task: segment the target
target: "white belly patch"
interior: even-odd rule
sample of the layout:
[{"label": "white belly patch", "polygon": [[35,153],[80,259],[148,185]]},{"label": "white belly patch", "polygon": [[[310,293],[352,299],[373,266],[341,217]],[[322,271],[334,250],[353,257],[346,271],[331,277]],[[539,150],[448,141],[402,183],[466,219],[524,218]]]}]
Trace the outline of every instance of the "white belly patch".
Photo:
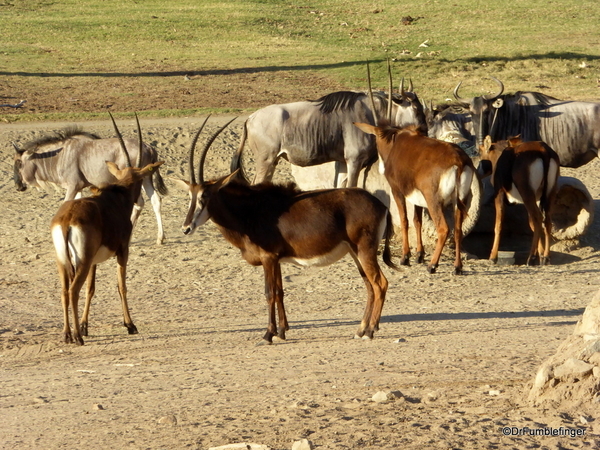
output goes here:
[{"label": "white belly patch", "polygon": [[339,260],[349,252],[349,248],[347,242],[342,242],[330,252],[326,254],[317,256],[310,258],[287,257],[280,260],[283,263],[289,263],[306,267],[313,266],[327,266]]}]

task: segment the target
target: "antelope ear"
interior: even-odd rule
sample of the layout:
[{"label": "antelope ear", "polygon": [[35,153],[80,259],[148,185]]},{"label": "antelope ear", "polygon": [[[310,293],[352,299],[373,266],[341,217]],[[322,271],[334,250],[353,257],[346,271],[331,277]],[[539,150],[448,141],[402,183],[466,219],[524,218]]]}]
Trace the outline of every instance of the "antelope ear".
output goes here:
[{"label": "antelope ear", "polygon": [[376,135],[377,133],[376,134],[377,127],[374,126],[366,123],[361,123],[353,122],[354,125],[364,132],[368,134]]},{"label": "antelope ear", "polygon": [[176,186],[187,192],[190,190],[190,185],[189,181],[171,177],[167,178],[172,181],[176,184]]},{"label": "antelope ear", "polygon": [[139,170],[139,175],[142,177],[146,176],[150,174],[157,168],[164,164],[164,161],[161,161],[153,163],[146,165],[146,166]]},{"label": "antelope ear", "polygon": [[227,185],[233,180],[237,177],[240,171],[240,168],[237,169],[229,175],[227,176],[221,181],[219,189]]},{"label": "antelope ear", "polygon": [[105,161],[106,164],[110,173],[116,177],[117,179],[121,179],[122,175],[122,170],[118,168],[118,167],[114,162],[110,161]]}]

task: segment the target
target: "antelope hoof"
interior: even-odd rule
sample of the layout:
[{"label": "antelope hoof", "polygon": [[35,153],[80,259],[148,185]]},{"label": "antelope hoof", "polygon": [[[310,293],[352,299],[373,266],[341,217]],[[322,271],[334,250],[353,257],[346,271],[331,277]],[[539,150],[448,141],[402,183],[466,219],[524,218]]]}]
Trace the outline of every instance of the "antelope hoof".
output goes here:
[{"label": "antelope hoof", "polygon": [[124,325],[127,329],[128,330],[128,334],[132,335],[133,334],[138,334],[138,331],[135,325],[133,323],[129,325],[125,324]]},{"label": "antelope hoof", "polygon": [[434,274],[436,272],[437,266],[435,265],[429,265],[427,269],[430,274]]},{"label": "antelope hoof", "polygon": [[456,274],[454,275],[462,275],[463,271],[462,273],[462,267],[455,267],[454,273]]},{"label": "antelope hoof", "polygon": [[529,257],[528,258],[526,264],[527,266],[531,266],[536,265],[537,256],[531,256]]},{"label": "antelope hoof", "polygon": [[416,259],[417,263],[422,264],[424,263],[424,252],[417,252]]},{"label": "antelope hoof", "polygon": [[498,258],[496,257],[494,258],[490,257],[489,260],[495,264],[497,264]]},{"label": "antelope hoof", "polygon": [[269,345],[272,344],[272,340],[274,335],[272,332],[268,331],[267,331],[263,337],[263,338]]},{"label": "antelope hoof", "polygon": [[64,332],[64,342],[68,344],[73,343],[73,340],[71,332],[70,331],[68,332]]},{"label": "antelope hoof", "polygon": [[86,323],[80,323],[80,331],[82,336],[88,336],[88,324]]},{"label": "antelope hoof", "polygon": [[354,339],[362,339],[365,334],[365,330],[361,329],[359,329],[356,333],[354,337]]},{"label": "antelope hoof", "polygon": [[401,259],[400,264],[406,266],[410,266],[410,255],[403,255],[403,257]]},{"label": "antelope hoof", "polygon": [[545,266],[550,264],[550,258],[548,257],[542,257],[540,260],[540,265]]},{"label": "antelope hoof", "polygon": [[286,340],[285,331],[285,329],[282,329],[278,332],[277,337],[280,339],[284,341]]},{"label": "antelope hoof", "polygon": [[81,336],[76,336],[74,340],[76,345],[80,345],[80,346],[84,345],[84,342]]}]

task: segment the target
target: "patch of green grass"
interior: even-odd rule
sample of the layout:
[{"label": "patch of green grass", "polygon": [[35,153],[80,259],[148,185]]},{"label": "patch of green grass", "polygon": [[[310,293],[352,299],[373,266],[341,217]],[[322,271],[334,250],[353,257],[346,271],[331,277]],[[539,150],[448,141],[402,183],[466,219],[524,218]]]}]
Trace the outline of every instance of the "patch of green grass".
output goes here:
[{"label": "patch of green grass", "polygon": [[373,79],[376,87],[386,87],[385,59],[393,59],[395,77],[410,77],[422,98],[440,101],[450,96],[456,83],[463,81],[462,94],[466,96],[495,91],[496,85],[488,76],[495,76],[503,81],[508,92],[519,90],[539,90],[560,98],[598,98],[600,73],[600,10],[596,0],[498,0],[494,2],[476,0],[428,1],[356,0],[352,2],[333,0],[175,0],[168,2],[156,0],[91,0],[87,2],[76,0],[37,1],[30,0],[0,3],[0,24],[2,28],[0,86],[31,74],[62,74],[66,76],[90,73],[125,74],[221,70],[232,70],[257,67],[280,68],[300,68],[320,73],[351,89],[365,89],[365,60],[373,61]]}]

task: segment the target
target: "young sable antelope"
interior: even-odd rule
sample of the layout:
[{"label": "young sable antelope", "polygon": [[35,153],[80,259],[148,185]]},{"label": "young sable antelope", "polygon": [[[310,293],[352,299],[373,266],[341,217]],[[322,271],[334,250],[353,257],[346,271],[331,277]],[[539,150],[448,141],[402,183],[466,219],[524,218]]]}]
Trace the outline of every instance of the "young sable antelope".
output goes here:
[{"label": "young sable antelope", "polygon": [[368,296],[363,318],[356,335],[370,339],[378,328],[388,283],[377,261],[377,252],[381,239],[386,237],[382,260],[389,266],[393,267],[389,245],[392,228],[391,219],[386,207],[376,198],[363,189],[355,188],[334,189],[302,192],[295,185],[279,186],[268,182],[252,185],[236,178],[237,172],[213,181],[204,182],[203,168],[207,150],[223,127],[208,140],[201,155],[197,182],[194,173],[193,154],[200,129],[191,146],[189,162],[190,168],[190,181],[178,180],[190,195],[189,210],[183,226],[183,232],[188,235],[211,218],[227,240],[241,250],[243,258],[252,265],[263,266],[268,307],[268,324],[264,339],[271,344],[274,336],[284,339],[289,326],[284,308],[281,263],[325,266],[333,263],[348,253],[352,256],[365,283]]},{"label": "young sable antelope", "polygon": [[551,217],[552,207],[557,193],[560,161],[555,151],[542,141],[523,142],[519,136],[493,144],[489,135],[480,148],[481,160],[480,168],[486,175],[492,173],[491,183],[494,188],[496,214],[493,244],[489,259],[497,263],[504,208],[504,200],[506,196],[511,203],[523,203],[528,213],[530,229],[534,232],[527,265],[532,265],[538,257],[540,265],[549,264],[552,222]]},{"label": "young sable antelope", "polygon": [[[64,318],[64,342],[84,345],[82,335],[87,337],[89,308],[95,289],[96,265],[113,256],[117,257],[118,275],[118,288],[123,309],[124,323],[130,334],[137,334],[137,329],[130,316],[127,301],[127,291],[125,282],[130,240],[133,226],[131,220],[134,203],[139,197],[143,178],[151,175],[154,170],[164,163],[162,161],[149,164],[143,168],[132,167],[123,139],[111,114],[112,120],[125,157],[126,167],[120,170],[114,162],[106,162],[110,172],[115,178],[115,183],[97,187],[94,196],[64,202],[52,220],[51,231],[56,254],[57,265],[62,287],[62,302]],[[79,323],[78,307],[79,292],[87,278],[87,296],[82,319]],[[142,148],[141,129],[136,115],[139,139],[139,148]],[[73,315],[73,332],[69,322],[69,307]]]}]

